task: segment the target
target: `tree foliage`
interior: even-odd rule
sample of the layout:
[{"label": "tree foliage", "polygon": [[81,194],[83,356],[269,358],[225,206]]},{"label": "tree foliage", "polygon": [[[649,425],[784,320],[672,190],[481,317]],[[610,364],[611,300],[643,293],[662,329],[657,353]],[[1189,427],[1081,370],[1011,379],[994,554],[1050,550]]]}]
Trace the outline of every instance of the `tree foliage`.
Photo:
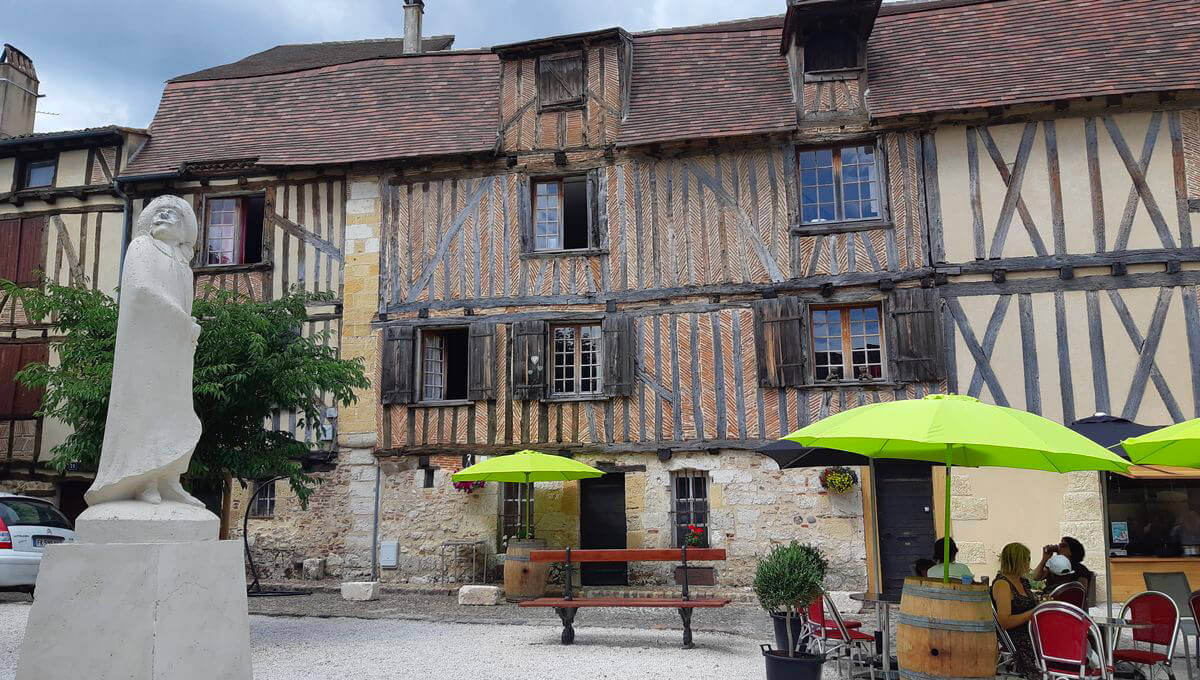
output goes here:
[{"label": "tree foliage", "polygon": [[[822,595],[823,583],[828,567],[828,562],[817,547],[792,541],[787,545],[777,545],[757,565],[753,588],[761,606],[771,613],[782,613],[786,618],[787,640],[793,640],[793,626],[800,624],[796,621],[798,610],[805,608]],[[790,658],[794,650],[789,647],[787,653]]]},{"label": "tree foliage", "polygon": [[[195,300],[192,311],[202,329],[195,356],[194,402],[203,430],[187,475],[192,485],[220,485],[226,472],[243,482],[274,476],[285,476],[304,505],[317,480],[304,472],[298,459],[309,452],[309,444],[296,439],[291,432],[270,430],[267,425],[275,411],[293,411],[304,428],[316,431],[327,403],[347,406],[356,400],[354,390],[370,387],[361,359],[339,359],[336,350],[325,344],[326,332],[301,334],[307,315],[306,304],[330,301],[327,295],[295,291],[280,299],[260,302],[230,291],[209,290],[204,299]],[[46,389],[38,415],[58,419],[73,428],[66,440],[51,449],[51,464],[60,471],[73,462],[94,470],[100,458],[112,376],[118,314],[117,301],[102,292],[48,283],[39,288],[21,288],[4,281],[5,290],[20,299],[30,320],[47,320],[63,338],[50,343],[59,358],[57,365],[31,364],[16,375],[25,387]]]}]

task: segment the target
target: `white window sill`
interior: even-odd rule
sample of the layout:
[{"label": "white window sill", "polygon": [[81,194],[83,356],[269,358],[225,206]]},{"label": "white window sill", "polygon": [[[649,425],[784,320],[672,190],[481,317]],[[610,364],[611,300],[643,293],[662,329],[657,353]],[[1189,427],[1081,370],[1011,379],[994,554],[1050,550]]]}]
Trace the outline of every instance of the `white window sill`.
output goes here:
[{"label": "white window sill", "polygon": [[607,249],[593,248],[582,248],[580,249],[536,250],[531,252],[521,253],[520,257],[528,259],[534,258],[575,257],[598,256],[606,256],[610,253]]},{"label": "white window sill", "polygon": [[542,401],[549,402],[579,402],[606,401],[612,398],[609,395],[600,393],[594,394],[561,394],[548,396]]},{"label": "white window sill", "polygon": [[450,400],[422,401],[409,404],[406,406],[421,408],[443,407],[464,406],[472,405],[476,402],[462,398],[461,400]]}]

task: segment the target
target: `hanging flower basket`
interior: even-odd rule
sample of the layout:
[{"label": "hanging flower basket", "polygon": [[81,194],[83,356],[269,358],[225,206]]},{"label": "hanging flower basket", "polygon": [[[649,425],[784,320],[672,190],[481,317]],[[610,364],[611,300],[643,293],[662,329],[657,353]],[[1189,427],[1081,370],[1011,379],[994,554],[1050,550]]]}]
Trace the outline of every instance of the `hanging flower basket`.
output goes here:
[{"label": "hanging flower basket", "polygon": [[453,486],[456,490],[471,494],[476,490],[485,487],[485,481],[462,481],[460,482],[453,482]]},{"label": "hanging flower basket", "polygon": [[822,487],[832,493],[837,494],[849,493],[859,481],[856,473],[851,468],[843,466],[827,467],[820,474],[819,479]]}]

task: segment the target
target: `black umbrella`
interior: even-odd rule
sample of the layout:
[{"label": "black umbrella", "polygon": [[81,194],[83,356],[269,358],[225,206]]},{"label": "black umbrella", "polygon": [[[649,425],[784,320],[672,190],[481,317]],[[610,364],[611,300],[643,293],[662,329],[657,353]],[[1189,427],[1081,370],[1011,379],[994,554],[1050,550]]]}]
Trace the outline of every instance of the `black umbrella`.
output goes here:
[{"label": "black umbrella", "polygon": [[[812,467],[856,466],[871,467],[871,459],[860,454],[825,448],[805,447],[789,440],[776,440],[756,450],[773,459],[781,469]],[[907,463],[930,465],[935,464],[918,461],[903,461]]]},{"label": "black umbrella", "polygon": [[1077,420],[1068,425],[1070,429],[1107,448],[1128,460],[1128,455],[1118,444],[1125,439],[1138,436],[1158,429],[1162,426],[1151,426],[1138,424],[1123,418],[1101,413]]}]

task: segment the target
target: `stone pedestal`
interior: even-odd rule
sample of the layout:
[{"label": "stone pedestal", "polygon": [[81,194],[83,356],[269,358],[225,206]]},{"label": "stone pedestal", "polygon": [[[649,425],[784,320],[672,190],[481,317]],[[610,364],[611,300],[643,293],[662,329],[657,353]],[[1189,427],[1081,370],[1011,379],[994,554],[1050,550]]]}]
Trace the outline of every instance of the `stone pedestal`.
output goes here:
[{"label": "stone pedestal", "polygon": [[170,543],[63,544],[46,547],[37,582],[37,596],[28,619],[16,680],[60,680],[64,678],[87,678],[95,680],[191,680],[209,679],[250,680],[252,676],[242,544],[235,541],[202,540]]}]

